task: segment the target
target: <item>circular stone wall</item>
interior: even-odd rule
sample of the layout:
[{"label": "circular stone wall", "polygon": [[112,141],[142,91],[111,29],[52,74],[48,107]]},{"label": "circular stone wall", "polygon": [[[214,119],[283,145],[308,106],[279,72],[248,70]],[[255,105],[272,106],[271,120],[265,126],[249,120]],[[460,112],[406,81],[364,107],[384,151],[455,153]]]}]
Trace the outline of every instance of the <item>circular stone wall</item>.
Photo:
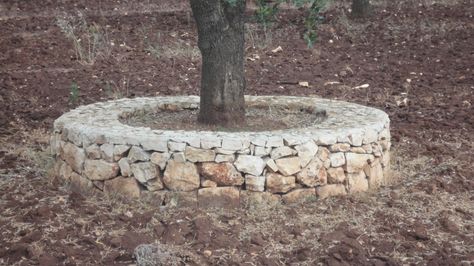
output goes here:
[{"label": "circular stone wall", "polygon": [[55,121],[51,144],[52,151],[56,158],[55,173],[74,187],[116,194],[126,197],[153,197],[160,204],[184,203],[204,207],[223,207],[267,201],[291,203],[310,198],[321,198],[365,191],[379,187],[388,178],[390,142],[389,119],[387,114],[380,110],[346,102],[316,98],[280,96],[246,96],[247,105],[284,105],[323,110],[328,114],[325,120],[315,126],[291,129],[254,132],[190,131],[174,130],[155,130],[145,127],[133,127],[120,123],[121,118],[142,112],[154,112],[162,110],[196,109],[199,105],[199,97],[194,96],[123,99],[82,106],[63,115]]}]

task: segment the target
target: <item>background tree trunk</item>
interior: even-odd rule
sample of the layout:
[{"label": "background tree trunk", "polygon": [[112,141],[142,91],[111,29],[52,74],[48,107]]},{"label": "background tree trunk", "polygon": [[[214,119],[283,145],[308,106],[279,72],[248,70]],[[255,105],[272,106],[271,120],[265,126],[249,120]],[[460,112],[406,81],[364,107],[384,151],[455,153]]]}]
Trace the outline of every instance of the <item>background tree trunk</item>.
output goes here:
[{"label": "background tree trunk", "polygon": [[198,45],[202,55],[202,66],[200,111],[198,121],[202,123],[226,126],[226,125],[243,124],[245,120],[245,109],[244,94],[245,86],[244,63],[244,22],[245,0],[190,0],[191,6],[198,30]]},{"label": "background tree trunk", "polygon": [[369,0],[352,0],[352,16],[356,18],[364,18],[369,16],[371,12],[372,7],[371,6]]}]

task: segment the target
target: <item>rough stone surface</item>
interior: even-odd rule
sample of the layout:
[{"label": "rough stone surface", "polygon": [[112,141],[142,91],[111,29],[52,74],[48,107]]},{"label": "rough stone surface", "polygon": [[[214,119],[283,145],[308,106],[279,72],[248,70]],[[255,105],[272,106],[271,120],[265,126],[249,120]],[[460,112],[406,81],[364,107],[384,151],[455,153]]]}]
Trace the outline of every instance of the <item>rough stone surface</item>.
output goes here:
[{"label": "rough stone surface", "polygon": [[[170,159],[171,155],[172,154],[165,152],[166,153],[157,152],[153,152],[150,157],[150,161],[158,166],[162,170],[164,170],[166,166],[168,160]],[[184,159],[183,160],[184,162]]]},{"label": "rough stone surface", "polygon": [[266,179],[265,176],[258,176],[250,175],[246,175],[245,178],[245,186],[246,190],[251,191],[258,191],[263,192],[265,189],[265,183]]},{"label": "rough stone surface", "polygon": [[364,172],[365,171],[362,171],[358,173],[348,173],[347,175],[348,185],[348,189],[349,193],[363,192],[368,190],[368,181]]},{"label": "rough stone surface", "polygon": [[296,185],[295,180],[296,182],[295,176],[285,176],[275,173],[267,173],[266,178],[266,187],[269,192],[276,193],[285,193],[294,188],[295,188]]},{"label": "rough stone surface", "polygon": [[341,184],[327,184],[329,185],[321,186],[316,188],[316,193],[320,199],[324,199],[329,197],[345,195],[347,194],[345,186]]},{"label": "rough stone surface", "polygon": [[275,162],[277,166],[280,173],[287,176],[295,174],[301,170],[301,163],[299,157],[289,157],[287,158],[283,158],[275,160]]},{"label": "rough stone surface", "polygon": [[328,183],[331,184],[335,184],[342,183],[345,181],[346,177],[346,175],[343,168],[341,167],[337,167],[339,168],[330,168],[327,170],[328,178]]},{"label": "rough stone surface", "polygon": [[187,146],[185,150],[185,155],[186,159],[192,162],[211,162],[215,160],[216,155],[214,150],[208,150],[195,148],[193,147]]},{"label": "rough stone surface", "polygon": [[76,190],[82,192],[91,192],[91,190],[94,186],[92,182],[88,179],[74,172],[72,172],[69,180],[70,182],[70,184],[73,190]]},{"label": "rough stone surface", "polygon": [[308,187],[314,187],[318,185],[323,185],[327,183],[327,174],[326,170],[323,165],[323,164],[320,160],[316,158],[311,162],[296,175],[297,181],[301,184]]},{"label": "rough stone surface", "polygon": [[299,189],[296,189],[283,195],[282,198],[283,202],[287,204],[289,204],[298,203],[317,199],[316,198],[316,189],[314,188],[303,188]]},{"label": "rough stone surface", "polygon": [[119,172],[120,168],[118,164],[116,163],[110,163],[103,160],[86,160],[84,164],[84,172],[85,176],[91,180],[105,180],[113,178],[117,176]]},{"label": "rough stone surface", "polygon": [[196,165],[192,163],[188,162],[177,162],[173,160],[169,161],[163,176],[163,181],[165,185],[169,190],[176,191],[189,191],[198,189],[200,185],[200,179]]},{"label": "rough stone surface", "polygon": [[127,177],[131,175],[131,170],[130,165],[128,161],[128,158],[123,158],[118,161],[118,164],[120,168],[120,172],[122,176]]},{"label": "rough stone surface", "polygon": [[244,183],[244,179],[240,172],[236,170],[232,163],[215,163],[202,163],[199,168],[199,172],[202,178],[213,181],[219,186],[239,186]]},{"label": "rough stone surface", "polygon": [[240,194],[241,204],[242,208],[243,207],[264,208],[268,206],[273,206],[278,205],[281,201],[281,196],[267,192],[256,192],[252,191],[242,190]]},{"label": "rough stone surface", "polygon": [[140,197],[141,190],[139,185],[136,179],[132,178],[120,177],[121,176],[118,177],[110,180],[106,180],[104,183],[104,192],[108,194],[112,194],[121,196],[127,198],[136,198]]},{"label": "rough stone surface", "polygon": [[128,157],[130,163],[141,162],[149,161],[150,157],[149,153],[140,148],[136,146],[132,146],[129,152]]},{"label": "rough stone surface", "polygon": [[339,167],[344,165],[346,161],[345,158],[344,153],[340,152],[338,153],[334,153],[330,154],[329,158],[331,163],[331,167]]},{"label": "rough stone surface", "polygon": [[246,155],[239,155],[237,159],[234,163],[235,167],[240,171],[244,173],[253,175],[258,176],[262,174],[263,170],[265,167],[265,163],[262,158],[256,156]]},{"label": "rough stone surface", "polygon": [[158,171],[157,166],[150,162],[139,162],[141,163],[137,163],[131,164],[131,171],[133,175],[140,183],[144,184],[148,181],[152,179],[158,178],[160,176],[160,172]]},{"label": "rough stone surface", "polygon": [[[127,111],[155,111],[171,105],[177,108],[198,108],[200,98],[193,96],[163,97],[126,99],[81,106],[65,114],[56,120],[50,141],[53,154],[57,156],[54,170],[61,179],[91,187],[93,191],[105,191],[105,183],[118,178],[118,168],[122,177],[118,179],[141,180],[142,194],[163,195],[157,207],[167,202],[173,202],[170,190],[194,190],[190,192],[178,192],[187,194],[197,207],[197,189],[205,187],[235,186],[245,190],[241,194],[255,193],[250,198],[266,198],[282,198],[269,192],[286,193],[285,202],[290,195],[296,195],[302,188],[315,187],[321,197],[336,195],[378,187],[390,178],[390,136],[388,115],[379,110],[351,103],[316,98],[281,96],[245,96],[248,103],[287,105],[324,109],[328,115],[327,119],[310,127],[258,132],[245,132],[162,130],[128,126],[120,123],[119,118]],[[209,163],[215,168],[212,175],[219,177],[217,182],[198,175],[197,167],[203,163]],[[136,165],[146,163],[156,174],[133,173],[131,164]],[[230,182],[226,173],[217,166],[221,164],[232,170],[233,174],[240,175],[239,182]],[[281,177],[277,179],[266,180],[270,173]],[[160,170],[166,172],[168,179],[160,178]],[[276,189],[278,182],[285,183]],[[244,186],[242,176],[246,176]],[[284,182],[293,178],[293,182]],[[170,167],[169,162],[176,165]],[[85,168],[87,160],[87,175]]]},{"label": "rough stone surface", "polygon": [[236,208],[240,206],[240,192],[237,188],[233,187],[216,187],[212,188],[203,188],[198,190],[198,204],[200,208]]},{"label": "rough stone surface", "polygon": [[83,168],[86,157],[85,152],[83,149],[79,148],[73,144],[71,143],[66,143],[62,149],[62,158],[74,171],[78,173],[82,173]]}]

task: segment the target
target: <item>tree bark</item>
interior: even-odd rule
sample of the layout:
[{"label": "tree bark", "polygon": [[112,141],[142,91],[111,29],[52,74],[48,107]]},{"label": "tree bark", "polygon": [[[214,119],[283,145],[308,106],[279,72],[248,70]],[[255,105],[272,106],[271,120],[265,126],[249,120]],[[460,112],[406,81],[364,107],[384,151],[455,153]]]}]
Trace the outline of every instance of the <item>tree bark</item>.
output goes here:
[{"label": "tree bark", "polygon": [[352,16],[355,18],[364,18],[369,16],[371,12],[372,8],[369,0],[353,0],[352,3]]},{"label": "tree bark", "polygon": [[194,18],[197,24],[198,34],[198,45],[202,55],[202,60],[200,112],[197,120],[202,123],[225,126],[245,123],[245,110],[244,91],[246,85],[244,71],[244,22],[245,0],[230,1],[226,0],[190,0]]}]

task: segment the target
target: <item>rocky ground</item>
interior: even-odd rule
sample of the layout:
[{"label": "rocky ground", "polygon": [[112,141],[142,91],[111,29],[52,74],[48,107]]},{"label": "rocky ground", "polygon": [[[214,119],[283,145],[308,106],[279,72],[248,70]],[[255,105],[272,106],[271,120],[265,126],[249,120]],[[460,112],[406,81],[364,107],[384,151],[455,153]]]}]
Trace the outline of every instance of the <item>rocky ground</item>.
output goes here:
[{"label": "rocky ground", "polygon": [[471,265],[474,260],[474,181],[473,176],[474,84],[473,79],[474,7],[470,1],[377,1],[374,16],[366,22],[349,19],[348,2],[338,1],[327,8],[315,47],[309,50],[302,39],[304,11],[292,9],[281,11],[267,32],[254,22],[249,11],[246,51],[247,94],[311,95],[356,102],[384,110],[392,119],[394,184],[373,193],[309,202],[304,205],[259,206],[235,210],[205,210],[162,208],[147,202],[78,194],[49,181],[48,174],[52,160],[47,150],[49,132],[53,121],[63,113],[82,104],[123,97],[195,94],[199,92],[200,57],[196,45],[196,29],[185,1],[95,1],[75,1],[67,0],[33,1],[5,0],[0,3],[0,226],[0,264],[11,265],[65,265],[129,264],[145,260],[146,245],[136,257],[132,253],[139,244],[161,243],[155,252],[175,263],[206,264],[311,265],[317,263],[334,265],[389,264]]}]

